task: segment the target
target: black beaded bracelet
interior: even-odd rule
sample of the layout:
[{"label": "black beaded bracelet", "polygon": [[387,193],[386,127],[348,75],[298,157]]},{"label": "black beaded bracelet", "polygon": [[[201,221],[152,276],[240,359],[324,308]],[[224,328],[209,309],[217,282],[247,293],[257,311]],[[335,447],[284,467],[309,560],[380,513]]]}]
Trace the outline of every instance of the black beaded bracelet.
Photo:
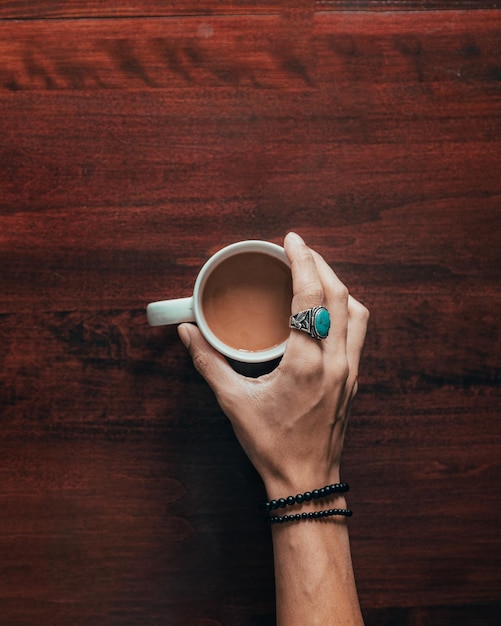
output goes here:
[{"label": "black beaded bracelet", "polygon": [[326,517],[337,516],[351,517],[353,512],[349,509],[330,509],[317,511],[305,513],[280,516],[272,516],[265,518],[265,523],[269,525],[279,524],[289,522],[316,519],[321,519]]},{"label": "black beaded bracelet", "polygon": [[320,489],[316,489],[310,492],[309,491],[285,498],[276,499],[262,503],[261,508],[266,512],[289,506],[327,497],[328,496],[339,493],[345,493],[349,490],[349,486],[346,482],[328,485]]}]

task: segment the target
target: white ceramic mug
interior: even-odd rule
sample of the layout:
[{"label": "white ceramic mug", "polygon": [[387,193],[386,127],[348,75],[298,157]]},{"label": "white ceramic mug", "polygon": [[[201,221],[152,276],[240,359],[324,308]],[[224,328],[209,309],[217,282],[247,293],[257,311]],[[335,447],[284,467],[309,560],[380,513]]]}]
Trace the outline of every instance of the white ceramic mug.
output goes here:
[{"label": "white ceramic mug", "polygon": [[204,287],[211,272],[223,261],[234,255],[246,252],[261,253],[279,260],[290,268],[290,263],[283,248],[273,243],[259,240],[247,240],[232,244],[220,250],[208,259],[199,272],[194,287],[193,296],[184,298],[160,301],[151,303],[147,306],[147,318],[150,325],[155,326],[178,324],[185,322],[195,322],[206,339],[214,348],[227,357],[235,361],[246,363],[263,363],[277,359],[284,355],[287,340],[266,350],[252,351],[239,350],[227,345],[216,336],[208,325],[204,313],[202,305],[202,296]]}]

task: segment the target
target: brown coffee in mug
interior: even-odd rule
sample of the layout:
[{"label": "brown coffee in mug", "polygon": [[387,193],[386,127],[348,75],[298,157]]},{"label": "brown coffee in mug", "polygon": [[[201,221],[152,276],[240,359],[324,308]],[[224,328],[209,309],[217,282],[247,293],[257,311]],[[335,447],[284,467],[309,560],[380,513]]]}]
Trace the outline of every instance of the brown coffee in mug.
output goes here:
[{"label": "brown coffee in mug", "polygon": [[213,269],[206,281],[202,291],[202,308],[205,321],[213,333],[225,344],[239,351],[252,352],[266,350],[285,342],[289,335],[289,321],[291,313],[292,289],[292,281],[290,268],[280,260],[269,255],[258,252],[242,252],[225,259]]},{"label": "brown coffee in mug", "polygon": [[261,372],[261,365],[273,367],[284,354],[290,333],[289,325],[293,292],[290,263],[283,247],[271,242],[256,240],[245,240],[228,245],[214,253],[204,264],[197,275],[192,296],[148,303],[146,312],[149,324],[155,326],[195,322],[208,343],[235,364],[243,365],[242,373],[247,374],[247,364],[253,373],[255,364]]}]

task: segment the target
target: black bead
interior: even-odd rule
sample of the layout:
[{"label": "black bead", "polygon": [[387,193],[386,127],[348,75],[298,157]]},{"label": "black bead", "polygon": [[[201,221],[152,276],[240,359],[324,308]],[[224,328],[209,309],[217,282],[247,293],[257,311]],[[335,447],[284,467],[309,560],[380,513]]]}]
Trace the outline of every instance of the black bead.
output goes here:
[{"label": "black bead", "polygon": [[[316,489],[311,492],[307,491],[301,494],[301,492],[295,496],[290,496],[276,500],[271,500],[268,502],[263,502],[260,506],[261,510],[268,512],[281,508],[285,508],[287,505],[292,506],[297,503],[308,502],[317,499],[322,499],[336,493],[343,493],[349,491],[349,485],[346,483],[333,483],[333,484],[325,486],[319,489]],[[332,514],[351,516],[351,511],[343,509],[336,509],[337,512]],[[345,513],[345,511],[349,511],[349,513]]]},{"label": "black bead", "polygon": [[340,516],[351,517],[353,512],[349,509],[333,508],[306,513],[306,512],[280,516],[268,516],[264,521],[269,525],[279,524],[296,521],[311,519],[320,519],[332,516]]}]

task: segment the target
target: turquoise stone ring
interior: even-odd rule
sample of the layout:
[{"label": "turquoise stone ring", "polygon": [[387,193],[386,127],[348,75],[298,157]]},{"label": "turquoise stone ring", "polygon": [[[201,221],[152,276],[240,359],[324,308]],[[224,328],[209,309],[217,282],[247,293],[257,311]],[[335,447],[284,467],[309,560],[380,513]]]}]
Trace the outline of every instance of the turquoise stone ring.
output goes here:
[{"label": "turquoise stone ring", "polygon": [[323,339],[327,337],[330,329],[330,315],[327,309],[322,306],[318,306],[300,312],[290,317],[290,327],[307,333],[312,337],[316,339]]}]

